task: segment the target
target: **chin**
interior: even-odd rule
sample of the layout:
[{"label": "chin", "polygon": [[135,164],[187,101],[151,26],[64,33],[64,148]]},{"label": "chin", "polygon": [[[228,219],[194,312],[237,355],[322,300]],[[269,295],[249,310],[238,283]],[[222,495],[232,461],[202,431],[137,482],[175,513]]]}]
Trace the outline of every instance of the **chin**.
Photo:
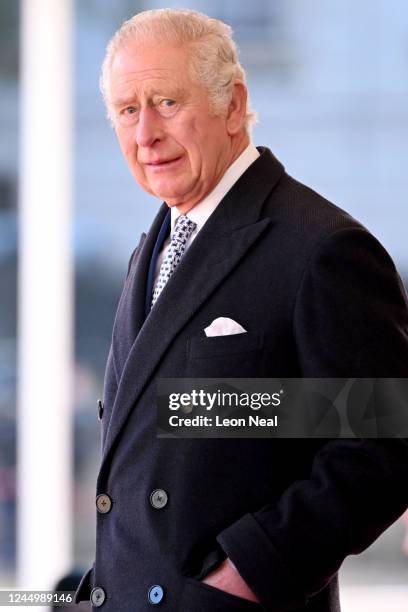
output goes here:
[{"label": "chin", "polygon": [[159,198],[165,201],[170,207],[180,205],[187,200],[184,194],[174,194],[174,190],[171,194],[167,191],[163,190],[155,190],[154,195]]}]

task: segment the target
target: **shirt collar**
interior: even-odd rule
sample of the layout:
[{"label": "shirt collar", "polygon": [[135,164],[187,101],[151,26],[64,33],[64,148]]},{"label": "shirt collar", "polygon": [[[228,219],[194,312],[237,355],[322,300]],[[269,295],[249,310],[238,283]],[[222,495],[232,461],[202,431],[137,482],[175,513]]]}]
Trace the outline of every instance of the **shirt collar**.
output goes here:
[{"label": "shirt collar", "polygon": [[[188,218],[198,225],[195,231],[199,231],[216,208],[223,198],[241,176],[248,168],[260,155],[254,144],[250,143],[237,159],[230,165],[214,189],[200,202],[193,207],[187,214]],[[176,220],[181,214],[175,205],[171,209],[171,234],[173,233]]]}]

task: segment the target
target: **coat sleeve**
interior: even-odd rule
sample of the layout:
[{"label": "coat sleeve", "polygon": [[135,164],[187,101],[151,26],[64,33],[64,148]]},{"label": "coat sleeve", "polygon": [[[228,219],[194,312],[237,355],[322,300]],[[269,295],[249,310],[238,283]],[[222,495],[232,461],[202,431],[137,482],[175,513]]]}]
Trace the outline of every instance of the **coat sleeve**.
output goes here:
[{"label": "coat sleeve", "polygon": [[[254,513],[247,514],[218,534],[217,540],[267,610],[281,611],[303,606],[330,581],[347,555],[360,553],[403,513],[408,504],[408,444],[406,440],[396,439],[325,439],[314,458],[308,479],[296,481],[283,493],[277,503],[267,504]],[[408,311],[406,295],[393,263],[384,249],[363,227],[340,229],[322,242],[310,258],[299,288],[294,313],[294,333],[303,377],[406,377],[408,368]]]}]

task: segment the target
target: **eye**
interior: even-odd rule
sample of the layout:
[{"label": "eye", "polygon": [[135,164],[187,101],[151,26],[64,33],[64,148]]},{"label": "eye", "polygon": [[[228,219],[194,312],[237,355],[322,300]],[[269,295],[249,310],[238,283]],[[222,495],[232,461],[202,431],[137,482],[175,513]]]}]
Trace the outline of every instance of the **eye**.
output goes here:
[{"label": "eye", "polygon": [[138,108],[134,106],[128,106],[121,110],[119,114],[119,122],[123,125],[132,125],[137,122],[139,114]]},{"label": "eye", "polygon": [[158,102],[157,106],[161,115],[166,116],[172,116],[177,111],[178,105],[176,101],[172,99],[162,99]]},{"label": "eye", "polygon": [[168,108],[174,105],[175,103],[175,101],[170,99],[164,99],[162,100],[161,100],[159,105],[162,107]]}]

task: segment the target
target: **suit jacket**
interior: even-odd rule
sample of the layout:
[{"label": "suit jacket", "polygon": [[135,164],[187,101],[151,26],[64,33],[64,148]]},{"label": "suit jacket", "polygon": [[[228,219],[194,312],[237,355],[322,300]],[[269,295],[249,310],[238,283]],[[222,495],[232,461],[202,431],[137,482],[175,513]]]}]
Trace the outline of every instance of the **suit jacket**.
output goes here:
[{"label": "suit jacket", "polygon": [[[162,587],[161,608],[179,612],[305,610],[309,612],[334,612],[339,610],[337,572],[344,558],[367,548],[408,506],[408,447],[404,440],[317,439],[160,439],[156,437],[156,378],[167,377],[406,377],[408,360],[408,309],[405,291],[390,257],[374,237],[352,217],[285,173],[284,168],[267,148],[259,148],[261,154],[226,195],[186,253],[149,315],[145,318],[146,282],[152,251],[168,207],[163,203],[150,229],[133,252],[116,315],[106,372],[102,424],[103,457],[97,481],[97,493],[111,496],[111,511],[98,514],[95,565],[83,578],[76,600],[88,598],[92,587],[104,589],[103,610],[119,612],[151,610],[148,595],[151,585]],[[253,603],[203,584],[199,579],[228,555],[261,602]],[[204,330],[218,316],[230,317],[242,325],[248,333],[221,337],[205,337]],[[168,494],[163,507],[152,506],[151,493],[158,489]]]}]

